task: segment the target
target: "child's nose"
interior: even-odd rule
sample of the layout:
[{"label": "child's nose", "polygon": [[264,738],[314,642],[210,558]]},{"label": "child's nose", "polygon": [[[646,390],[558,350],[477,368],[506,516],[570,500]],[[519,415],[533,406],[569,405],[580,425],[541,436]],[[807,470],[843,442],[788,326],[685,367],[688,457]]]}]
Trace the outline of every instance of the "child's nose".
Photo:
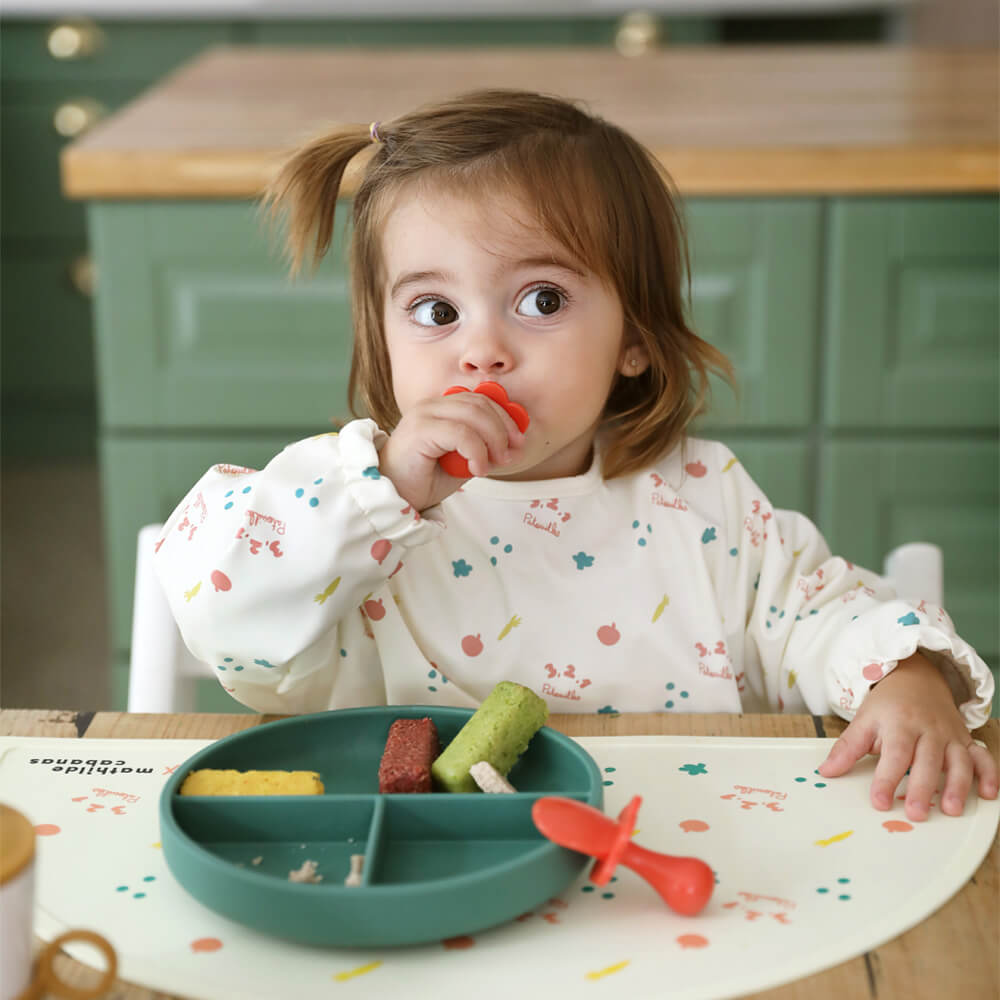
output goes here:
[{"label": "child's nose", "polygon": [[459,366],[463,374],[472,375],[476,373],[494,375],[510,371],[513,366],[513,357],[503,338],[494,331],[487,330],[472,338],[464,345]]}]

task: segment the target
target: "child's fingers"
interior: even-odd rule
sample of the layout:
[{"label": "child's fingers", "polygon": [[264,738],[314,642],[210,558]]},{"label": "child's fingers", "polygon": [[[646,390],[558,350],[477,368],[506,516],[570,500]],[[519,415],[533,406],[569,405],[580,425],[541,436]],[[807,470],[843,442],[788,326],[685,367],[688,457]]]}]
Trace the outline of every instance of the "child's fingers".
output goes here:
[{"label": "child's fingers", "polygon": [[524,435],[520,430],[508,411],[489,395],[482,393],[458,393],[442,398],[448,400],[450,405],[459,404],[482,415],[494,426],[502,429],[507,439],[513,444],[519,444],[523,441]]},{"label": "child's fingers", "polygon": [[[919,821],[925,820],[929,812],[932,797],[937,787],[945,760],[945,746],[940,742],[925,735],[917,740],[915,751],[911,747],[912,759],[909,769],[909,777],[905,799],[905,811],[908,819]],[[903,746],[909,743],[908,737]]]},{"label": "child's fingers", "polygon": [[972,760],[974,769],[979,777],[979,795],[984,798],[991,799],[998,797],[998,766],[992,754],[984,746],[974,743],[967,749]]},{"label": "child's fingers", "polygon": [[883,739],[879,759],[871,786],[870,797],[872,805],[878,810],[888,810],[891,806],[896,789],[913,760],[915,741],[907,737],[896,741]]},{"label": "child's fingers", "polygon": [[523,435],[509,414],[494,401],[480,393],[462,393],[446,397],[451,408],[440,413],[439,418],[455,422],[453,433],[458,435],[454,448],[469,461],[469,468],[474,474],[483,475],[489,471],[490,465],[503,465],[509,460],[511,449],[519,447],[523,442]]},{"label": "child's fingers", "polygon": [[506,450],[495,442],[488,440],[488,435],[480,429],[463,424],[456,424],[447,426],[435,440],[448,443],[442,446],[457,452],[467,460],[469,472],[475,476],[485,475],[491,466],[502,464],[506,459]]},{"label": "child's fingers", "polygon": [[837,777],[847,772],[860,759],[872,751],[876,733],[874,725],[865,725],[858,719],[850,724],[842,735],[834,744],[827,758],[819,767],[820,774],[825,777]]},{"label": "child's fingers", "polygon": [[961,815],[972,784],[974,770],[973,759],[967,748],[956,742],[952,742],[946,747],[945,754],[946,779],[941,795],[941,811],[949,815]]}]

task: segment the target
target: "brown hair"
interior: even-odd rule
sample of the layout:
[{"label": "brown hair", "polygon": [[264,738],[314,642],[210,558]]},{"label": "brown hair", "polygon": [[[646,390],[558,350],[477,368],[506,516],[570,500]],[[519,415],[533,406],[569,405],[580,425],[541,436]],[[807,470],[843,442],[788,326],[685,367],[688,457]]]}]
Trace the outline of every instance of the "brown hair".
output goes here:
[{"label": "brown hair", "polygon": [[[385,279],[380,240],[383,223],[401,189],[412,182],[432,184],[479,197],[485,191],[514,195],[525,208],[525,215],[618,294],[624,313],[626,339],[644,347],[650,366],[638,376],[617,376],[605,406],[603,472],[606,479],[636,471],[672,449],[704,406],[712,371],[733,382],[729,359],[690,330],[685,319],[684,279],[690,280],[687,246],[671,178],[650,152],[627,133],[563,99],[517,90],[482,90],[422,108],[377,126],[377,140],[354,197],[350,260],[355,337],[349,387],[353,413],[358,399],[381,427],[390,431],[399,420],[383,332]],[[337,199],[347,164],[373,142],[368,125],[341,127],[309,142],[293,154],[265,193],[265,205],[286,220],[286,245],[294,275],[310,254],[314,265],[329,248]]]}]

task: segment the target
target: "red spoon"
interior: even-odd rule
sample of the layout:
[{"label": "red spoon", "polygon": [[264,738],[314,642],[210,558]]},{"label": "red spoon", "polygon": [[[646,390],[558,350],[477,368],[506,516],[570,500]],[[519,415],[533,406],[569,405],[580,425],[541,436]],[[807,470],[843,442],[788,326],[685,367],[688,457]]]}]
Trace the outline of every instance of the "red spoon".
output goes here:
[{"label": "red spoon", "polygon": [[[481,383],[472,391],[483,394],[501,406],[511,417],[522,434],[527,428],[531,420],[523,406],[510,400],[504,388],[498,382],[486,381]],[[470,479],[470,473],[467,461],[458,451],[452,451],[442,456],[438,461],[439,466],[448,474],[456,478]],[[442,395],[448,395],[471,391],[462,386],[450,386]]]},{"label": "red spoon", "polygon": [[709,900],[715,884],[714,872],[704,861],[690,857],[676,857],[649,850],[630,842],[642,797],[636,795],[627,805],[615,822],[595,808],[575,800],[553,796],[537,799],[532,808],[532,819],[542,835],[560,845],[598,858],[589,878],[597,885],[606,885],[618,864],[623,864],[645,879],[672,909],[685,916],[697,914]]}]

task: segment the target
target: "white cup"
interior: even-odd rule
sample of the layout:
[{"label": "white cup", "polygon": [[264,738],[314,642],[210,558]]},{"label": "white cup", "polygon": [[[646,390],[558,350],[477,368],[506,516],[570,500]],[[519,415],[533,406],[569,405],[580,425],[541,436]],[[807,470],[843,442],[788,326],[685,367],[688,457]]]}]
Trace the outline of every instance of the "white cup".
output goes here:
[{"label": "white cup", "polygon": [[0,804],[0,1000],[13,1000],[26,992],[32,977],[33,943],[33,913],[35,870],[35,832],[27,818],[12,807]]}]

